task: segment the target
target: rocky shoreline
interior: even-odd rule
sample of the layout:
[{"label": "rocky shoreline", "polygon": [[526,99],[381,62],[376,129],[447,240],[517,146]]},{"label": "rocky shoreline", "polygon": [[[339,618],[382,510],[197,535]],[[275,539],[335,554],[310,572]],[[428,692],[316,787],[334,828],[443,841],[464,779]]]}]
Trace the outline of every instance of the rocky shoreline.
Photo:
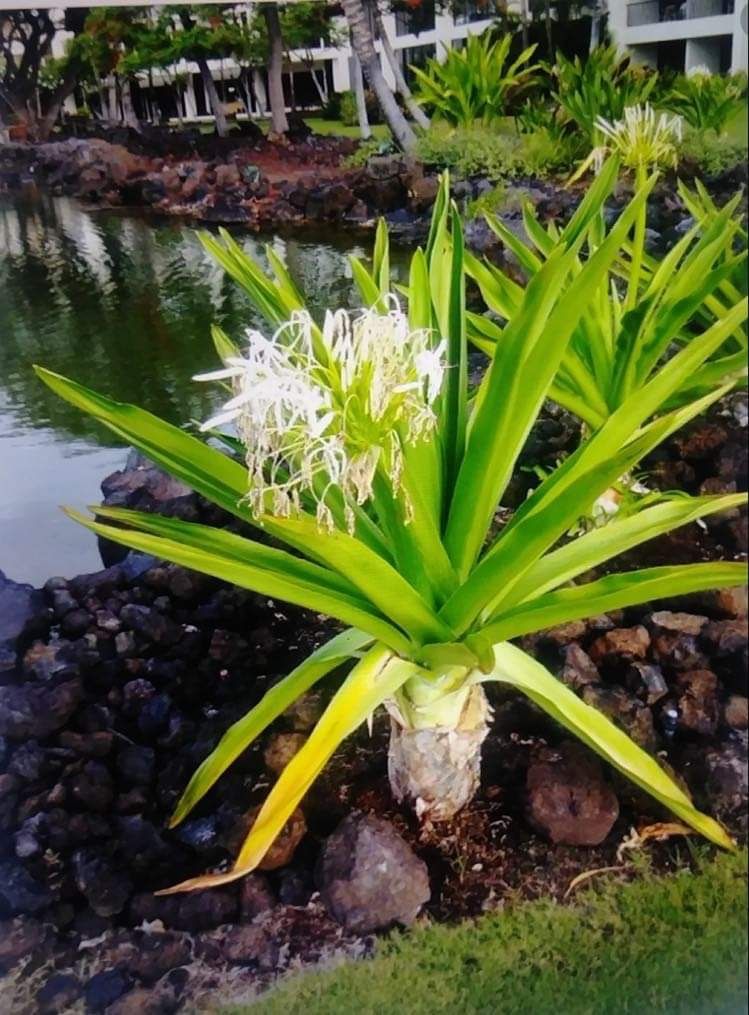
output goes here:
[{"label": "rocky shoreline", "polygon": [[239,224],[259,230],[327,221],[361,228],[379,215],[406,209],[414,215],[429,209],[436,192],[436,178],[425,177],[419,167],[397,157],[374,158],[365,169],[345,169],[341,164],[357,145],[347,139],[313,138],[283,145],[264,140],[217,153],[213,151],[158,155],[140,152],[100,139],[70,139],[42,144],[9,144],[0,148],[0,190],[16,191],[29,183],[42,183],[46,188],[106,207],[136,207],[208,223]]},{"label": "rocky shoreline", "polygon": [[[150,144],[126,131],[118,143],[98,138],[68,138],[43,144],[11,143],[0,146],[0,193],[18,193],[39,186],[54,193],[77,197],[91,207],[138,209],[212,225],[233,225],[264,232],[329,225],[348,230],[371,230],[379,217],[385,217],[394,238],[415,244],[427,236],[430,212],[438,187],[437,169],[398,155],[374,156],[361,168],[345,168],[345,160],[356,150],[357,141],[311,135],[281,144],[264,138],[237,138],[222,143],[214,137],[188,143],[177,136],[166,145]],[[542,220],[566,221],[580,199],[580,189],[558,181],[527,178],[508,182],[499,216],[524,236],[521,212],[524,201],[531,201]],[[681,235],[691,220],[675,193],[674,180],[666,180],[657,187],[650,205],[648,244],[652,252],[661,251]],[[475,252],[501,258],[501,244],[480,216],[466,222],[466,242]],[[746,184],[746,168],[739,167],[705,183],[720,205]],[[454,179],[452,196],[465,208],[494,187],[487,178]],[[610,214],[615,215],[628,195],[623,192],[610,201]]]},{"label": "rocky shoreline", "polygon": [[[385,774],[386,722],[358,733],[335,758],[288,824],[262,869],[237,885],[183,896],[155,897],[156,889],[229,860],[266,789],[312,727],[336,680],[302,699],[232,768],[184,824],[169,832],[165,823],[187,779],[229,725],[334,628],[326,620],[106,543],[101,572],[50,580],[39,590],[0,578],[0,972],[0,1006],[11,1012],[57,1013],[75,1004],[116,1015],[169,1012],[198,1004],[201,995],[248,994],[290,967],[370,953],[374,933],[413,920],[420,911],[439,921],[471,916],[498,905],[507,896],[562,895],[577,873],[616,862],[616,848],[634,827],[665,818],[650,801],[617,778],[519,696],[494,694],[495,723],[485,748],[483,786],[476,800],[448,825],[421,828],[390,800]],[[746,835],[747,774],[746,589],[736,589],[562,626],[527,641],[526,646],[587,701],[601,708],[649,750],[657,751],[688,784],[699,804],[719,816],[740,838]],[[746,488],[746,401],[739,394],[671,440],[647,462],[649,475],[663,487],[717,492]],[[104,501],[215,524],[237,524],[133,453],[124,468],[103,482]],[[746,556],[746,515],[736,512],[658,539],[646,547],[648,562]],[[559,412],[543,415],[525,452],[530,461],[556,456],[574,440],[574,425]],[[672,847],[654,846],[654,862],[667,867],[675,861]]]}]

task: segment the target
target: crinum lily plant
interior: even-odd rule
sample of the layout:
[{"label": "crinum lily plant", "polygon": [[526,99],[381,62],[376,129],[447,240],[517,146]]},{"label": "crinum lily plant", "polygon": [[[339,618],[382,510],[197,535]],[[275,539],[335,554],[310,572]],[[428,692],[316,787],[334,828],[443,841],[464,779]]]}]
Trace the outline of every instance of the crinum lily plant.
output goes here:
[{"label": "crinum lily plant", "polygon": [[[634,394],[660,372],[672,354],[719,321],[734,321],[723,342],[690,374],[683,377],[670,396],[668,407],[686,404],[732,378],[736,383],[746,376],[747,339],[744,319],[735,317],[746,287],[746,235],[737,212],[740,194],[718,210],[698,182],[694,194],[680,182],[679,195],[695,222],[659,259],[646,250],[646,203],[641,204],[628,233],[620,233],[620,248],[607,271],[587,293],[587,299],[550,390],[550,396],[594,431]],[[679,118],[656,115],[650,106],[626,108],[624,119],[613,124],[600,120],[601,142],[580,167],[575,178],[600,162],[608,151],[616,152],[637,193],[648,187],[648,175],[676,165]],[[466,270],[478,286],[484,301],[495,317],[468,312],[468,338],[490,357],[503,338],[504,321],[512,321],[526,288],[514,273],[466,253]],[[527,240],[518,238],[499,217],[487,216],[488,224],[515,259],[525,279],[531,279],[556,248],[560,237],[554,223],[544,226],[528,204],[522,213]],[[579,271],[610,235],[602,208],[591,218],[575,271]]]},{"label": "crinum lily plant", "polygon": [[580,267],[578,255],[589,225],[615,182],[617,164],[605,166],[520,298],[483,380],[472,393],[468,385],[462,232],[444,179],[427,244],[411,258],[407,312],[393,298],[384,232],[378,235],[372,272],[356,261],[354,270],[370,309],[328,313],[321,325],[314,323],[285,267],[270,250],[271,278],[227,235],[203,240],[229,273],[248,290],[271,324],[271,337],[252,331],[238,347],[217,329],[213,336],[224,364],[215,378],[231,386],[228,399],[208,430],[234,423],[234,456],[131,405],[120,404],[43,369],[38,373],[51,388],[95,417],[210,500],[273,538],[274,545],[210,527],[128,510],[94,507],[95,519],[74,516],[100,535],[267,595],[332,616],[347,626],[266,693],[259,704],[231,728],[193,776],[172,818],[180,822],[253,740],[300,695],[343,664],[350,669],[312,733],[273,786],[231,870],[188,880],[173,891],[226,883],[256,867],[313,781],[344,738],[384,705],[391,717],[389,772],[394,795],[434,820],[449,818],[471,798],[478,787],[481,749],[491,716],[483,684],[493,681],[518,689],[670,810],[715,843],[728,847],[732,840],[716,821],[700,812],[659,763],[514,643],[512,639],[553,625],[672,595],[741,583],[743,567],[729,562],[647,568],[579,582],[580,576],[658,534],[742,502],[742,495],[666,499],[569,542],[564,535],[593,500],[665,438],[716,400],[723,388],[677,409],[664,409],[684,378],[696,371],[747,313],[745,304],[706,329],[610,416],[538,486],[510,520],[498,528],[494,521],[527,436],[543,405],[576,328],[647,197],[650,183],[637,194],[603,242]]}]

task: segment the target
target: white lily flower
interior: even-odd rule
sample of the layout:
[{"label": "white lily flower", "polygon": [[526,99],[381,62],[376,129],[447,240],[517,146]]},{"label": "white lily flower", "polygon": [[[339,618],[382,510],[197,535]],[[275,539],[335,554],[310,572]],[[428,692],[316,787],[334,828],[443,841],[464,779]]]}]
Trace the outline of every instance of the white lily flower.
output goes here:
[{"label": "white lily flower", "polygon": [[616,152],[621,156],[623,164],[631,168],[653,168],[666,165],[675,166],[678,159],[677,142],[682,140],[682,119],[678,116],[670,116],[664,113],[657,116],[650,104],[625,107],[623,119],[613,122],[599,116],[595,124],[606,140],[601,147],[608,152]]},{"label": "white lily flower", "polygon": [[[313,499],[320,527],[331,528],[335,522],[326,498],[333,486],[343,492],[346,527],[354,529],[354,507],[370,499],[376,471],[384,470],[395,493],[400,490],[403,465],[402,441],[416,441],[430,434],[437,421],[432,407],[440,393],[444,378],[447,343],[443,341],[433,348],[428,331],[412,331],[395,298],[387,312],[363,311],[354,316],[341,309],[326,314],[321,334],[322,360],[315,355],[315,326],[306,311],[298,311],[268,339],[256,330],[248,330],[246,355],[227,359],[224,368],[197,376],[199,380],[231,380],[234,394],[201,429],[206,430],[233,422],[246,449],[249,485],[248,500],[256,517],[269,513],[286,516],[300,511],[303,495]],[[405,499],[405,518],[411,507]]]}]

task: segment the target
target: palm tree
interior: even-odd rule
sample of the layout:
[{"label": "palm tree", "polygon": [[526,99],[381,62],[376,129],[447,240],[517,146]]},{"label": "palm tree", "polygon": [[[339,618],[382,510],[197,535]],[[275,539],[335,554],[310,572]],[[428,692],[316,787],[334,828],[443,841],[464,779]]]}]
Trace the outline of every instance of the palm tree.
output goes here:
[{"label": "palm tree", "polygon": [[375,27],[385,55],[391,68],[396,84],[396,89],[401,96],[408,111],[416,123],[425,128],[429,126],[429,119],[416,101],[406,80],[397,57],[394,51],[383,22],[379,0],[373,0],[373,11]]},{"label": "palm tree", "polygon": [[285,134],[288,130],[288,120],[286,114],[283,84],[283,60],[284,56],[283,41],[278,7],[278,3],[265,3],[262,8],[268,34],[269,48],[268,79],[268,88],[271,113],[272,129],[275,134]]},{"label": "palm tree", "polygon": [[414,151],[416,143],[416,135],[397,103],[394,95],[383,74],[379,57],[375,49],[369,8],[365,0],[342,0],[342,6],[350,29],[353,48],[358,58],[367,81],[374,92],[394,138],[400,147],[406,152]]}]

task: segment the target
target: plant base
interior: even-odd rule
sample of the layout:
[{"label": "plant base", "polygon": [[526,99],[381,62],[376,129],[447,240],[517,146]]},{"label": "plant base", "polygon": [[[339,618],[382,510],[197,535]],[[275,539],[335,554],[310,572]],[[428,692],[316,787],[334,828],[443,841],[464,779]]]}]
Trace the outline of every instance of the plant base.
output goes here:
[{"label": "plant base", "polygon": [[392,717],[388,761],[388,773],[392,792],[398,802],[408,801],[421,820],[449,820],[474,797],[480,782],[481,748],[488,731],[489,707],[483,689],[477,686],[472,688],[456,727],[436,726],[417,729],[404,728]]}]

